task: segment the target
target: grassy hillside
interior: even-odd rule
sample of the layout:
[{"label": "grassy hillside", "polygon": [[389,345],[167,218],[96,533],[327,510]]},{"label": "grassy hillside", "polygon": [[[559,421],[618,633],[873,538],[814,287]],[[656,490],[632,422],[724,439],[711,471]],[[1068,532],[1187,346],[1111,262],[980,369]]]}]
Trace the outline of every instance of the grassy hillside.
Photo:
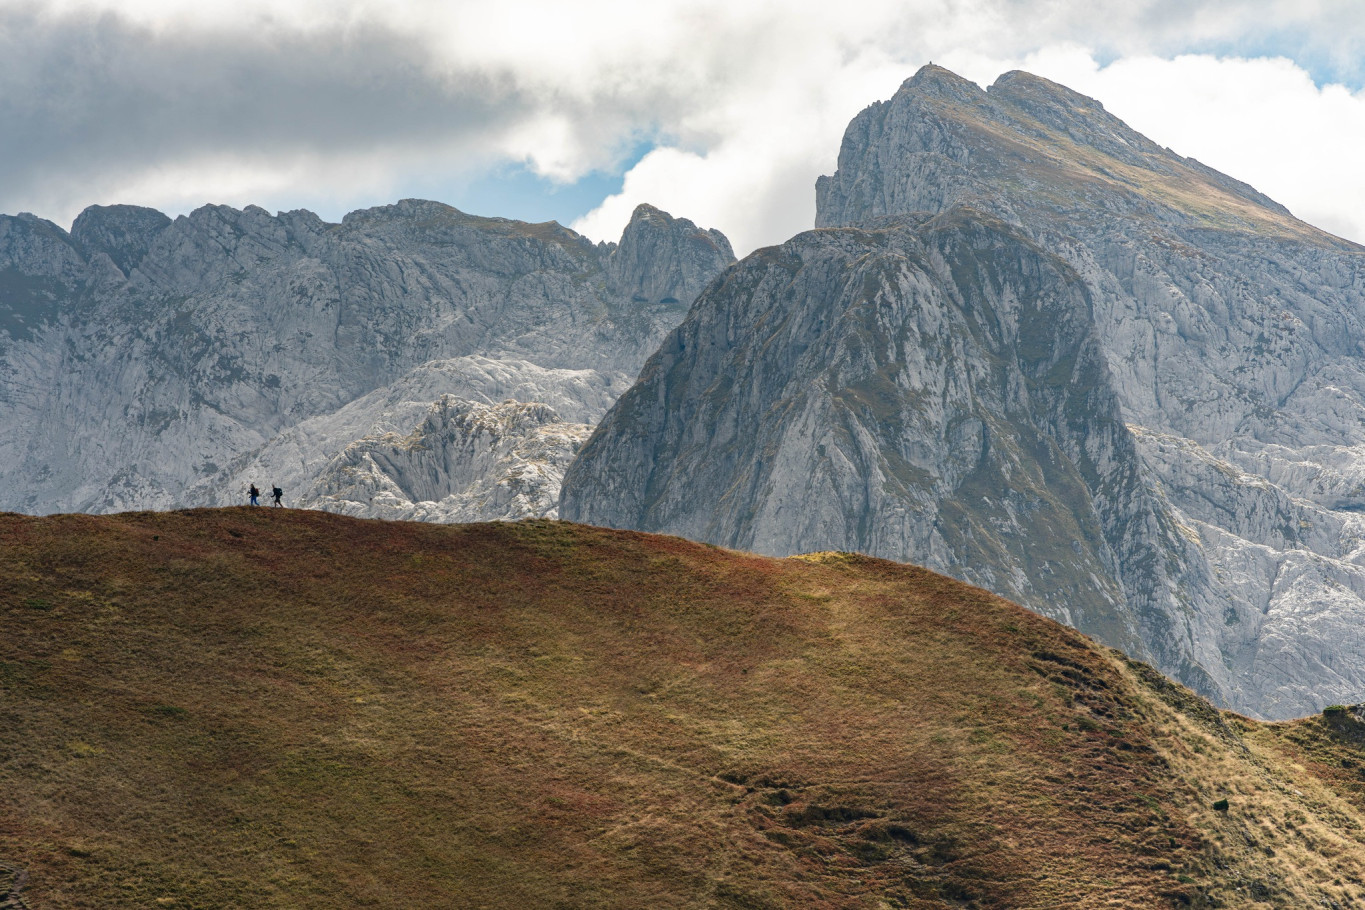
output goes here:
[{"label": "grassy hillside", "polygon": [[22,869],[30,907],[873,908],[1005,907],[1365,906],[1365,727],[1348,712],[1274,726],[1219,713],[1144,667],[1001,599],[923,570],[860,557],[757,558],[673,539],[547,522],[453,527],[351,520],[324,513],[241,508],[157,514],[36,518],[0,514],[0,896]]}]

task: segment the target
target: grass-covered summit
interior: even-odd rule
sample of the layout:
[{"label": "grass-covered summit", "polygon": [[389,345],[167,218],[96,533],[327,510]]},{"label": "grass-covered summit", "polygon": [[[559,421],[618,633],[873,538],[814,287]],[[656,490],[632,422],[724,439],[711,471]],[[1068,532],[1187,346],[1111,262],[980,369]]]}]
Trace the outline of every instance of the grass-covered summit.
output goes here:
[{"label": "grass-covered summit", "polygon": [[1348,710],[1277,726],[1219,713],[1143,666],[1001,599],[918,568],[844,554],[771,560],[662,537],[546,522],[455,527],[351,520],[321,513],[242,509],[0,520],[0,903],[18,870],[28,873],[22,896],[31,907],[719,907],[723,908],[1357,906],[1365,899],[1365,756],[1361,725]]}]

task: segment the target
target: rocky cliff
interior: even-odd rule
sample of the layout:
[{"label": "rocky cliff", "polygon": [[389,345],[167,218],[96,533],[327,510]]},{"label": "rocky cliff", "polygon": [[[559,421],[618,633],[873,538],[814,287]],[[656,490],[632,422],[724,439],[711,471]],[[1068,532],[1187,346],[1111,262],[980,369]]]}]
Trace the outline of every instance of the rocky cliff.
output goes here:
[{"label": "rocky cliff", "polygon": [[406,437],[393,432],[368,436],[353,442],[335,456],[302,495],[300,505],[346,514],[397,520],[420,520],[446,523],[514,519],[540,515],[558,501],[563,473],[590,433],[591,425],[564,423],[555,411],[543,404],[523,404],[512,399],[491,407],[446,395],[430,407],[422,422]]},{"label": "rocky cliff", "polygon": [[[468,518],[554,514],[560,475],[584,428],[545,436],[540,427],[547,422],[593,423],[631,382],[640,366],[707,281],[734,259],[725,237],[644,205],[636,213],[619,244],[594,244],[555,223],[537,224],[471,216],[437,203],[410,200],[325,223],[310,213],[207,206],[177,220],[134,206],[91,207],[67,231],[32,216],[0,217],[0,485],[0,508],[26,512],[99,511],[240,502],[247,483],[284,486],[288,502],[338,507],[353,514],[458,514]],[[382,506],[357,499],[358,487],[339,500],[335,463],[356,444],[395,434],[470,446],[489,437],[447,438],[455,427],[431,434],[431,410],[498,406],[507,399],[553,407],[554,420],[500,422],[500,454],[497,478],[447,476],[443,489],[402,476],[403,460],[388,459]],[[527,472],[544,475],[533,496],[516,496],[487,512],[448,498],[486,481],[496,484]],[[395,491],[420,490],[442,506],[394,500]],[[519,448],[510,438],[523,429],[535,438]]]},{"label": "rocky cliff", "polygon": [[1143,482],[1137,446],[1128,432],[1094,327],[1088,290],[1073,269],[996,219],[959,208],[928,220],[902,219],[871,227],[817,230],[750,257],[709,291],[605,420],[566,477],[562,514],[570,520],[662,531],[769,554],[848,549],[926,564],[981,585],[1178,670],[1207,691],[1224,692],[1204,670],[1186,629],[1192,618],[1173,584],[1184,551],[1178,527]]},{"label": "rocky cliff", "polygon": [[[1361,452],[1365,427],[1365,250],[1304,224],[1249,186],[1157,146],[1081,95],[1025,73],[1008,73],[987,91],[940,68],[926,66],[889,101],[867,108],[847,128],[836,174],[818,181],[818,231],[753,257],[703,299],[600,428],[565,481],[563,515],[688,534],[772,553],[843,546],[933,565],[1013,597],[1125,647],[1134,630],[1163,668],[1242,711],[1285,717],[1365,695],[1365,654],[1356,646],[1365,609]],[[949,223],[981,242],[944,243]],[[716,367],[719,351],[738,344],[730,364]],[[706,436],[717,454],[702,467]]]}]

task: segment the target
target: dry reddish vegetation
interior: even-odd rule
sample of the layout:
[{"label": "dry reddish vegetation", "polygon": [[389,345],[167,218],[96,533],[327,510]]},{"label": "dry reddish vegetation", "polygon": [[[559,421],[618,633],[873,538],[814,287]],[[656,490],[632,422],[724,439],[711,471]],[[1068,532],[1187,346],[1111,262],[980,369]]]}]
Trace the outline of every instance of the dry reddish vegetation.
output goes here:
[{"label": "dry reddish vegetation", "polygon": [[321,513],[243,508],[109,517],[0,518],[0,862],[29,871],[25,896],[33,907],[731,907],[735,908],[1305,906],[1358,906],[1364,861],[1359,743],[1349,718],[1269,727],[1217,712],[1145,668],[1005,601],[924,570],[861,557],[756,558],[674,539],[548,522],[452,527],[350,520]]}]

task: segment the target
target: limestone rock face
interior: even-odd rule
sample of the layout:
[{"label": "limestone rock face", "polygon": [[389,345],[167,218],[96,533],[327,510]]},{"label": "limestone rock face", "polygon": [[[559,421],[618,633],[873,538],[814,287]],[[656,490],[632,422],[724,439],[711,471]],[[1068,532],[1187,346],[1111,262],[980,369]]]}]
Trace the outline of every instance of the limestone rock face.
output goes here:
[{"label": "limestone rock face", "polygon": [[[574,423],[594,423],[631,381],[665,333],[677,324],[701,287],[734,260],[725,238],[653,209],[641,209],[619,245],[598,245],[554,223],[536,224],[472,216],[436,202],[406,201],[348,215],[341,224],[327,224],[306,211],[272,215],[256,207],[206,206],[176,220],[133,206],[92,207],[77,219],[70,234],[33,216],[0,217],[0,479],[0,509],[31,512],[100,511],[240,502],[244,484],[282,485],[290,500],[310,489],[351,443],[383,433],[419,433],[433,404],[454,396],[468,405],[539,401]],[[547,498],[525,512],[544,515],[555,507],[557,478],[536,488]],[[500,501],[495,518],[516,509]]]},{"label": "limestone rock face", "polygon": [[1333,702],[1357,701],[1365,690],[1365,653],[1358,645],[1364,612],[1359,510],[1365,486],[1365,250],[1294,219],[1287,210],[1245,184],[1156,145],[1104,111],[1099,103],[1027,73],[1006,73],[986,92],[942,69],[925,68],[890,101],[866,109],[848,128],[837,173],[818,182],[818,224],[855,224],[879,216],[968,205],[992,213],[1072,265],[1092,292],[1096,326],[1127,423],[1134,426],[1147,480],[1195,548],[1178,583],[1194,612],[1230,704],[1278,718],[1313,711]]},{"label": "limestone rock face", "polygon": [[[515,501],[525,508],[514,516],[503,506],[486,515],[459,497],[487,480],[474,474],[490,463],[471,459],[461,462],[467,474],[446,471],[451,487],[439,497],[430,489],[428,498],[445,502],[441,510],[430,505],[420,512],[404,491],[412,489],[400,478],[389,478],[382,487],[385,500],[367,508],[359,495],[370,486],[356,486],[342,503],[321,489],[335,490],[338,459],[354,445],[370,446],[375,440],[421,438],[424,448],[456,443],[456,436],[434,432],[427,424],[434,409],[457,407],[467,411],[481,407],[529,402],[548,409],[571,426],[589,428],[604,414],[623,387],[593,370],[550,370],[525,361],[474,355],[422,364],[396,381],[366,394],[337,410],[303,420],[190,487],[182,496],[189,505],[232,505],[245,501],[242,491],[262,478],[284,490],[286,504],[342,511],[360,517],[402,517],[417,520],[491,520],[512,517],[555,517],[562,472],[581,440],[561,452],[539,456],[525,466],[528,472],[546,474],[548,481],[534,488],[546,498],[534,501],[525,496]],[[511,448],[499,457],[514,460],[524,450],[515,444],[519,431],[534,435],[536,446],[544,442],[539,422],[498,422],[495,436]],[[502,477],[515,467],[510,463],[499,468]]]},{"label": "limestone rock face", "polygon": [[750,257],[709,290],[606,418],[566,477],[560,515],[566,519],[679,534],[732,547],[781,554],[826,549],[855,550],[923,564],[978,583],[1178,671],[1207,690],[1222,691],[1202,670],[1185,627],[1187,610],[1170,588],[1186,548],[1176,526],[1142,480],[1137,447],[1126,427],[1092,319],[1090,295],[1073,270],[994,218],[959,209],[933,219],[812,232]]},{"label": "limestone rock face", "polygon": [[106,254],[125,276],[140,264],[150,248],[153,238],[172,222],[170,218],[155,209],[126,205],[91,206],[79,215],[73,225],[71,235],[73,241],[89,255],[98,252]]},{"label": "limestone rock face", "polygon": [[509,401],[492,407],[447,396],[434,403],[416,429],[405,437],[392,433],[362,437],[335,456],[299,500],[301,506],[359,516],[445,522],[556,517],[562,474],[592,430],[590,424],[564,424],[550,407]]},{"label": "limestone rock face", "polygon": [[[1357,644],[1365,610],[1359,513],[1365,503],[1365,249],[1308,226],[1251,187],[1152,143],[1084,96],[1025,73],[1009,73],[985,90],[940,68],[926,66],[890,100],[870,106],[848,125],[835,174],[817,183],[817,232],[747,261],[707,294],[642,375],[640,389],[619,401],[566,479],[561,514],[693,535],[776,553],[846,546],[939,567],[1059,617],[1064,589],[1078,626],[1122,647],[1133,628],[1160,667],[1240,710],[1273,718],[1301,714],[1365,695],[1365,653]],[[988,262],[1034,255],[1087,302],[1063,309],[1039,303],[1044,283],[977,280],[985,254],[972,245],[936,246],[924,231],[959,220],[993,231]],[[1087,325],[1095,369],[1067,371],[1051,411],[1008,390],[1041,390],[1027,364],[1068,349],[1056,336],[1044,346],[1024,328],[1031,306],[1051,325]],[[821,272],[829,248],[873,235],[910,250],[909,234],[932,251],[923,267],[887,265],[896,282],[871,268],[891,255],[877,243]],[[746,360],[710,371],[696,345],[733,346],[742,330],[729,308],[740,308],[776,350],[754,343]],[[816,347],[829,357],[855,341],[875,370],[831,373],[837,361],[799,359]],[[1050,439],[1056,454],[1035,447],[1037,469],[998,455],[1006,438]],[[946,504],[955,502],[976,517],[960,539],[945,532]],[[805,334],[778,332],[796,312],[824,314]],[[687,411],[680,388],[698,400],[695,422],[680,424],[662,411]],[[862,400],[875,387],[880,407],[861,412],[833,402]],[[934,408],[945,409],[934,421],[891,416]],[[925,320],[953,331],[926,343]],[[709,497],[691,473],[720,477]],[[847,335],[849,313],[875,313]],[[717,439],[704,466],[700,455],[707,433]],[[1045,507],[1053,497],[1071,504],[1061,512]],[[792,282],[774,280],[780,259]]]},{"label": "limestone rock face", "polygon": [[693,300],[717,272],[717,263],[734,262],[734,254],[727,238],[717,230],[702,230],[685,221],[680,221],[652,206],[641,205],[635,210],[618,246],[610,254],[608,272],[609,286],[616,297],[638,303],[673,305]]},{"label": "limestone rock face", "polygon": [[[0,353],[8,353],[20,345],[33,342],[49,327],[73,312],[92,284],[98,284],[112,266],[107,260],[90,266],[75,246],[69,234],[51,223],[27,214],[0,217],[0,318]],[[17,369],[0,373],[0,394],[20,394],[24,380]],[[37,355],[36,351],[18,353],[19,357]]]}]

